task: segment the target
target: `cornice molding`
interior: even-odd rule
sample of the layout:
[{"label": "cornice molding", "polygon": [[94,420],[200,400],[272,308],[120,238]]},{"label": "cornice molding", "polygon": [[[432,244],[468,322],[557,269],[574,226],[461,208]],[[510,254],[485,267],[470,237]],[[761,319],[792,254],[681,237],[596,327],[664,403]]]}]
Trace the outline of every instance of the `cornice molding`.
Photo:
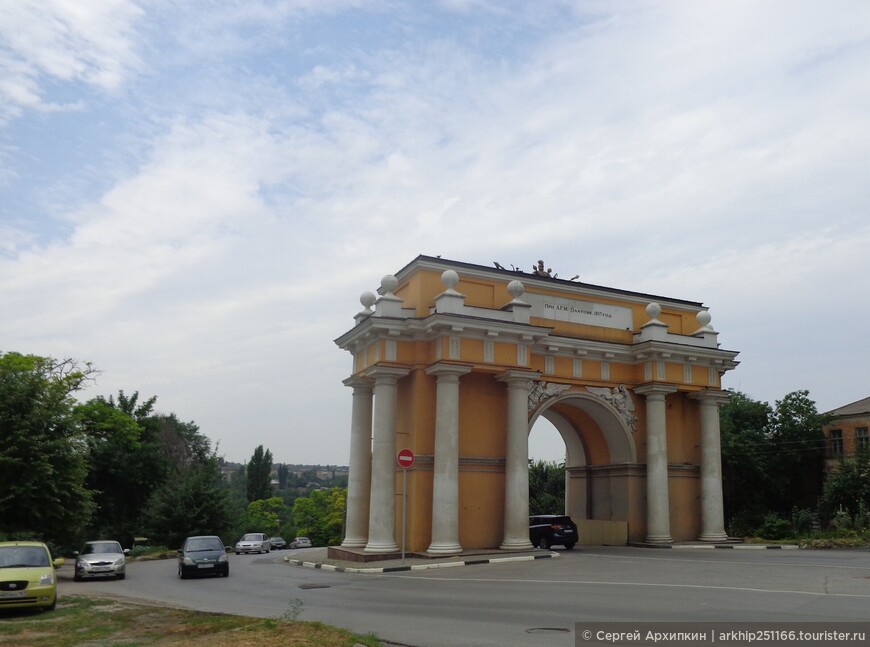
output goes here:
[{"label": "cornice molding", "polygon": [[549,277],[540,277],[527,272],[505,270],[434,257],[420,255],[394,275],[401,281],[417,268],[422,268],[434,271],[442,271],[449,268],[460,270],[461,277],[490,281],[497,280],[506,284],[512,280],[520,280],[529,292],[529,286],[548,292],[562,292],[575,297],[579,295],[599,296],[604,298],[615,299],[646,306],[651,300],[671,308],[689,312],[697,312],[704,309],[703,303],[669,297],[648,294]]}]

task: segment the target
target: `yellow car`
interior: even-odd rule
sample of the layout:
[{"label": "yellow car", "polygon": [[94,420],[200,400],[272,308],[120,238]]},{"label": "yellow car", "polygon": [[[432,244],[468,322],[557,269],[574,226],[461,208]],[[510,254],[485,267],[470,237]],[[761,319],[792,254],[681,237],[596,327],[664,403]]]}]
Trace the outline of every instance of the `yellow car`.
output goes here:
[{"label": "yellow car", "polygon": [[0,609],[11,608],[40,608],[47,611],[55,609],[57,602],[57,579],[54,571],[65,563],[63,558],[53,559],[45,543],[34,541],[8,541],[0,543]]}]

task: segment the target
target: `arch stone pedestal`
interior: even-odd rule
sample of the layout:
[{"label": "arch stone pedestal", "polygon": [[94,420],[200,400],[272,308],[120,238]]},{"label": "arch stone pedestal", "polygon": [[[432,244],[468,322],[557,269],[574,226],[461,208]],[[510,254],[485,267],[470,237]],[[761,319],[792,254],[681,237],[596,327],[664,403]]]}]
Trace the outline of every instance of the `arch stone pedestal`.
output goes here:
[{"label": "arch stone pedestal", "polygon": [[[398,552],[404,525],[408,551],[440,555],[480,549],[529,550],[528,521],[529,511],[528,484],[528,433],[539,415],[551,420],[566,441],[566,510],[579,525],[582,543],[724,541],[718,407],[728,396],[721,388],[721,375],[737,366],[736,352],[721,349],[708,312],[698,303],[561,280],[539,267],[527,273],[420,256],[394,275],[385,275],[377,292],[364,292],[354,326],[335,342],[353,356],[353,369],[345,384],[353,389],[347,523],[342,549],[360,554],[362,559],[379,559]],[[397,449],[408,447],[418,458],[408,473],[406,492],[396,460]],[[406,497],[407,518],[402,519],[402,497]]]}]

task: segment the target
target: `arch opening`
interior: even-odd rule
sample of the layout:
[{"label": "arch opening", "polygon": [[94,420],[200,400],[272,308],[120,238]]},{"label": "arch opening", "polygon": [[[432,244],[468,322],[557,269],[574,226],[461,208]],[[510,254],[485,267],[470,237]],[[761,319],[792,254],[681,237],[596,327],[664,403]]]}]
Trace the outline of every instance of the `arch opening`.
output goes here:
[{"label": "arch opening", "polygon": [[543,417],[539,417],[532,426],[529,436],[529,515],[556,514],[566,514],[565,498],[566,482],[566,444],[560,432],[550,421]]},{"label": "arch opening", "polygon": [[601,544],[610,543],[623,545],[627,542],[629,521],[639,513],[631,495],[635,492],[643,476],[637,465],[637,450],[632,433],[625,420],[612,406],[591,395],[579,394],[568,394],[551,399],[535,413],[530,422],[530,431],[541,429],[545,434],[555,430],[564,445],[564,513],[572,517],[578,525],[581,544]]}]

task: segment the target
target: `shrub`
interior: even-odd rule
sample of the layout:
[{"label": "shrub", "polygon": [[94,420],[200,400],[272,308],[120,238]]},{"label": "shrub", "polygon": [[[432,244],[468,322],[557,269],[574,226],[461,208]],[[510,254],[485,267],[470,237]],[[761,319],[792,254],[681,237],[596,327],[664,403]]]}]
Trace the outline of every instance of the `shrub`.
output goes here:
[{"label": "shrub", "polygon": [[814,515],[809,509],[803,508],[802,509],[794,508],[792,512],[791,521],[795,533],[799,535],[805,535],[809,534],[813,531],[814,519]]},{"label": "shrub", "polygon": [[753,530],[761,524],[763,520],[763,516],[749,511],[742,511],[731,518],[728,524],[728,535],[732,537],[745,537],[753,534]]},{"label": "shrub", "polygon": [[865,530],[870,528],[870,510],[868,510],[868,506],[863,499],[858,502],[858,510],[854,520],[854,528],[857,530]]},{"label": "shrub", "polygon": [[833,516],[832,521],[834,526],[838,529],[848,530],[853,528],[853,524],[851,516],[847,510],[838,510]]},{"label": "shrub", "polygon": [[163,546],[156,546],[138,545],[130,549],[129,557],[140,557],[153,554],[162,554],[168,551],[167,547]]},{"label": "shrub", "polygon": [[787,520],[783,519],[776,514],[771,512],[766,515],[762,524],[755,532],[756,535],[766,539],[776,540],[785,538],[789,536],[791,532],[791,523]]}]

